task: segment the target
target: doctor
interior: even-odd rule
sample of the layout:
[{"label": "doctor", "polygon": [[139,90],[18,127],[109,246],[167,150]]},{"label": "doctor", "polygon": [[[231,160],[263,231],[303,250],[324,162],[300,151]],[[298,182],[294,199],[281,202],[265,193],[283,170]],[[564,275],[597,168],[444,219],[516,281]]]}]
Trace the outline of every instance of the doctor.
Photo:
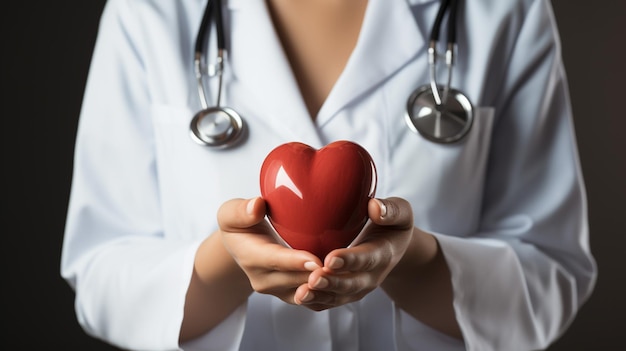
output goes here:
[{"label": "doctor", "polygon": [[[76,143],[74,171],[60,273],[75,290],[77,319],[88,334],[124,349],[153,350],[533,350],[545,348],[564,332],[593,290],[597,268],[589,249],[585,191],[579,163],[558,35],[549,0],[461,1],[457,17],[458,54],[452,84],[474,103],[473,127],[463,139],[453,144],[437,144],[408,129],[404,119],[407,96],[428,81],[428,37],[440,3],[435,0],[267,1],[227,0],[222,7],[226,37],[221,104],[235,109],[245,119],[246,139],[234,147],[218,150],[196,144],[189,136],[190,119],[201,107],[193,69],[195,40],[206,1],[109,0],[104,10],[84,97]],[[272,242],[265,220],[258,179],[262,161],[269,151],[284,142],[299,141],[318,148],[337,139],[353,140],[369,150],[378,168],[378,199],[371,200],[368,212],[373,223],[363,244],[334,251],[321,261],[308,252],[289,249]],[[218,78],[205,78],[208,103],[214,103],[218,94]],[[207,61],[214,61],[216,37],[213,26],[208,32]]]}]

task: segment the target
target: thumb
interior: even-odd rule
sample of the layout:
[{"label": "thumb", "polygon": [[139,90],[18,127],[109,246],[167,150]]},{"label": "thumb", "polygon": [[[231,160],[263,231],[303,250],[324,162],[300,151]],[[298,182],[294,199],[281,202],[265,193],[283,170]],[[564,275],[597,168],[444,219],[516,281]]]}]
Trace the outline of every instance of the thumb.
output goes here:
[{"label": "thumb", "polygon": [[375,224],[383,226],[405,227],[409,228],[413,228],[413,212],[410,203],[404,199],[397,197],[389,197],[391,198],[382,199],[374,198],[369,200],[368,207],[368,214],[370,218]]},{"label": "thumb", "polygon": [[223,231],[241,231],[259,224],[264,218],[266,210],[265,201],[260,197],[256,197],[249,199],[242,199],[238,198],[229,200],[222,204],[218,210],[217,216],[218,224]]}]

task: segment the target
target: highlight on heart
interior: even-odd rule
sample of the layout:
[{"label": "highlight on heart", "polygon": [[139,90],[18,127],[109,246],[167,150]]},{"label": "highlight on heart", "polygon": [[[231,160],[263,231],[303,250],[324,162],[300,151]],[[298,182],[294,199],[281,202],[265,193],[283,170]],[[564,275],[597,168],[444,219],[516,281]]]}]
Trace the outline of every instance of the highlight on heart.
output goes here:
[{"label": "highlight on heart", "polygon": [[260,178],[261,194],[267,205],[267,218],[282,240],[292,248],[306,250],[323,259],[327,253],[335,249],[349,246],[364,227],[368,219],[367,205],[369,200],[375,196],[377,180],[376,167],[370,154],[360,145],[351,141],[342,140],[331,143],[318,150],[301,142],[291,142],[280,145],[272,150],[266,157],[261,167]]}]

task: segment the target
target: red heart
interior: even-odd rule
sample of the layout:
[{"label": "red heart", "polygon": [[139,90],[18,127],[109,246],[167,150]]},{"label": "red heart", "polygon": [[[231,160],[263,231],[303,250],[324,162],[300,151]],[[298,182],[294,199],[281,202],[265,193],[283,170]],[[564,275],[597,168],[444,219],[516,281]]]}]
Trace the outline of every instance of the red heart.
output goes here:
[{"label": "red heart", "polygon": [[268,219],[282,239],[292,248],[306,250],[323,259],[329,251],[339,248],[346,247],[355,239],[366,223],[368,218],[367,212],[368,200],[374,196],[376,188],[376,170],[373,160],[367,151],[357,144],[347,141],[337,141],[317,150],[303,143],[293,142],[280,145],[269,153],[263,163],[260,175],[261,194],[266,202]]}]

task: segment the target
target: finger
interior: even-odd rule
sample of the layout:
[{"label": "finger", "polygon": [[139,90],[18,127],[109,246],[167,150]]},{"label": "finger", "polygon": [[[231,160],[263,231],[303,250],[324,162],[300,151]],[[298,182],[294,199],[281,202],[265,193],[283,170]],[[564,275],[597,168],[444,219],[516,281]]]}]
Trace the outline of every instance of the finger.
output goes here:
[{"label": "finger", "polygon": [[321,267],[321,262],[318,257],[307,251],[290,249],[272,241],[271,237],[264,235],[231,233],[223,236],[225,242],[230,251],[236,252],[234,256],[238,264],[247,272],[256,274],[276,271],[281,272],[311,272]]},{"label": "finger", "polygon": [[386,264],[390,259],[389,255],[393,252],[392,242],[386,238],[380,238],[372,237],[356,246],[332,251],[325,257],[324,270],[327,273],[358,272],[370,272],[375,270],[382,265]]},{"label": "finger", "polygon": [[272,272],[272,273],[260,276],[260,279],[255,279],[251,281],[252,288],[259,293],[270,294],[277,296],[293,294],[296,288],[306,284],[308,280],[309,272]]},{"label": "finger", "polygon": [[295,290],[293,298],[294,298],[294,303],[300,305],[305,304],[313,300],[315,296],[315,293],[310,289],[306,283],[305,283],[303,284],[302,284]]},{"label": "finger", "polygon": [[301,250],[296,250],[277,245],[274,250],[266,250],[263,254],[263,265],[267,270],[287,272],[296,271],[305,271],[310,272],[315,270],[321,268],[321,262],[318,257],[307,251]]},{"label": "finger", "polygon": [[404,199],[396,197],[390,197],[392,198],[383,199],[373,198],[368,203],[368,214],[370,218],[375,224],[385,226],[391,226],[403,228],[409,228],[413,226],[413,215],[411,205]]},{"label": "finger", "polygon": [[241,232],[262,222],[264,218],[266,209],[265,201],[261,197],[257,197],[250,199],[231,199],[222,204],[218,210],[217,218],[219,226],[223,231],[234,232]]},{"label": "finger", "polygon": [[[362,299],[366,295],[366,291],[355,294],[337,294],[330,292],[311,290],[306,292],[302,300],[298,298],[294,298],[297,304],[303,305],[312,310],[318,311],[339,306]],[[300,291],[297,291],[297,295]]]},{"label": "finger", "polygon": [[[334,299],[326,294],[319,292],[314,291],[309,288],[307,284],[304,284],[297,288],[294,294],[294,304],[302,305],[312,310],[317,311],[321,311],[330,308],[334,307],[332,303]],[[327,301],[331,303],[320,303],[319,300]]]},{"label": "finger", "polygon": [[[357,273],[337,274],[327,274],[322,270],[313,271],[308,278],[308,284],[309,288],[316,292],[323,292],[338,295],[353,295],[358,294],[364,291],[372,290],[376,286],[372,281],[372,275],[370,274]],[[325,303],[325,301],[320,301],[316,299],[316,302]]]}]

